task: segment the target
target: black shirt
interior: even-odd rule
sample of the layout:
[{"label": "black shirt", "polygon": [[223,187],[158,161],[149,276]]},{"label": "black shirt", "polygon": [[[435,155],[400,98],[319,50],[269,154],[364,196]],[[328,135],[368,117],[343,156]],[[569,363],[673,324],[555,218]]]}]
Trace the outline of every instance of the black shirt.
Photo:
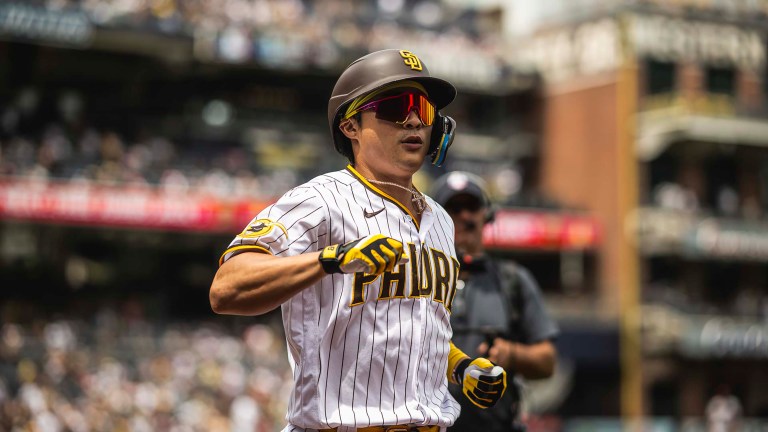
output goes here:
[{"label": "black shirt", "polygon": [[[539,287],[530,272],[516,264],[499,262],[491,259],[482,259],[473,263],[473,269],[462,288],[458,289],[452,305],[451,323],[454,331],[452,340],[456,346],[471,357],[481,356],[477,352],[478,345],[489,338],[500,337],[524,344],[531,344],[555,338],[559,332],[556,324],[547,313]],[[468,431],[510,431],[517,411],[512,384],[513,376],[512,371],[507,371],[508,390],[503,397],[494,407],[484,410],[475,406],[463,395],[461,386],[450,385],[451,393],[461,405],[461,413],[456,422],[449,430],[453,432]]]}]

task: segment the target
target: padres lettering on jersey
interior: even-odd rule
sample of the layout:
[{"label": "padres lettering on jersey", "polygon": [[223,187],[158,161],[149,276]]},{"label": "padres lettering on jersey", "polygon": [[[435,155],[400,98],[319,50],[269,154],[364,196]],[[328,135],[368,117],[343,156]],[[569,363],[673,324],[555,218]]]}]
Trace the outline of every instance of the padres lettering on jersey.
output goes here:
[{"label": "padres lettering on jersey", "polygon": [[[381,275],[370,275],[363,273],[355,273],[353,285],[351,306],[363,304],[365,297],[365,289],[381,277],[379,296],[375,300],[385,300],[393,298],[404,298],[405,287],[406,283],[405,277],[410,271],[409,294],[412,298],[430,297],[435,301],[445,304],[445,308],[450,311],[453,298],[455,294],[456,279],[458,275],[459,263],[455,258],[449,263],[445,253],[436,249],[422,250],[420,260],[416,247],[412,242],[407,244],[412,257],[409,263],[401,264],[392,272],[385,272]],[[391,284],[395,284],[394,295],[393,297]],[[448,301],[444,301],[447,297]]]},{"label": "padres lettering on jersey", "polygon": [[449,316],[460,265],[455,256],[452,220],[432,199],[419,224],[406,208],[369,182],[348,165],[347,169],[320,176],[288,192],[275,203],[262,211],[242,234],[236,237],[222,257],[222,262],[239,252],[250,251],[270,253],[276,256],[293,256],[378,233],[400,240],[405,244],[410,261],[380,275],[354,274],[328,275],[281,306],[295,384],[286,417],[290,425],[285,430],[320,429],[342,426],[359,427],[413,423],[417,424],[450,426],[459,414],[459,406],[448,391],[445,371],[451,335]]}]

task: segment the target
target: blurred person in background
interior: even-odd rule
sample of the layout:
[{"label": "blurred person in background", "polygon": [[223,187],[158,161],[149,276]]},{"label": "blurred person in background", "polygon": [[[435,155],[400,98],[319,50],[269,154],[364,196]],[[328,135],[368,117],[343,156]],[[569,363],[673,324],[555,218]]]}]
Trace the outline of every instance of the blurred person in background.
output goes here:
[{"label": "blurred person in background", "polygon": [[[455,171],[443,175],[434,182],[431,194],[438,203],[443,206],[454,222],[457,254],[461,263],[461,269],[451,317],[454,334],[453,341],[462,351],[486,357],[509,372],[527,379],[540,379],[550,377],[554,372],[557,353],[552,341],[559,333],[558,327],[546,311],[541,292],[534,278],[525,268],[510,262],[502,262],[487,255],[482,242],[483,228],[493,217],[489,195],[482,179],[470,173]],[[462,413],[450,431],[517,431],[526,429],[520,418],[521,385],[514,380],[507,393],[495,407],[487,410],[480,410],[462,400]],[[456,395],[462,391],[456,386],[451,386],[451,392]]]},{"label": "blurred person in background", "polygon": [[742,407],[738,398],[731,393],[730,387],[726,384],[720,384],[716,392],[707,403],[705,411],[705,415],[707,420],[707,432],[734,432],[742,429],[741,419],[742,413]]},{"label": "blurred person in background", "polygon": [[366,55],[348,66],[337,81],[329,101],[328,118],[336,149],[350,161],[345,169],[324,174],[287,192],[274,204],[263,210],[225,250],[210,289],[210,305],[217,314],[261,315],[281,306],[294,382],[284,431],[379,431],[392,430],[438,432],[453,424],[459,414],[459,405],[447,390],[448,381],[462,385],[464,396],[483,409],[493,405],[506,390],[506,372],[483,358],[471,358],[452,345],[449,316],[458,270],[450,218],[441,207],[414,187],[413,177],[427,159],[436,165],[442,164],[453,137],[456,122],[438,112],[453,100],[457,92],[451,83],[431,76],[420,58],[408,50],[383,50]]}]

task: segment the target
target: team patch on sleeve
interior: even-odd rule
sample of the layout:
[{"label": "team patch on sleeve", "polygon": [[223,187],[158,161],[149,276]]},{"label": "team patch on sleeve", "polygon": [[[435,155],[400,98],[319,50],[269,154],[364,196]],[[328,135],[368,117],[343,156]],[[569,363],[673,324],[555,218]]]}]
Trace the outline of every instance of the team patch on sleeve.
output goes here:
[{"label": "team patch on sleeve", "polygon": [[263,218],[265,219],[258,219],[253,222],[238,236],[242,238],[254,238],[263,236],[269,233],[276,228],[282,230],[287,239],[288,234],[286,229],[282,223],[273,221],[270,219]]}]

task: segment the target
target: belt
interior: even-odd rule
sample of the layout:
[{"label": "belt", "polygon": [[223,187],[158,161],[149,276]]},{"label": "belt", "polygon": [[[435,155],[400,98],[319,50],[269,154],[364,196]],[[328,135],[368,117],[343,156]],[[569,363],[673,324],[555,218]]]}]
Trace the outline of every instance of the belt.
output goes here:
[{"label": "belt", "polygon": [[[395,425],[393,426],[374,426],[359,428],[356,429],[357,432],[440,432],[440,426],[422,426],[400,425]],[[336,427],[331,429],[321,429],[317,432],[333,432],[338,431]]]}]

